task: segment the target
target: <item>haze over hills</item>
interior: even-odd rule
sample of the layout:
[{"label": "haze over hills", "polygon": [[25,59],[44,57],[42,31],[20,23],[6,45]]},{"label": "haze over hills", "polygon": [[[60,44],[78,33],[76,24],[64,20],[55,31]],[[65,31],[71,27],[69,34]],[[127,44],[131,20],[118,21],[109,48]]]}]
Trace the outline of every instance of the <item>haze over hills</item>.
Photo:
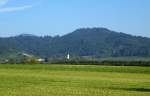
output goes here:
[{"label": "haze over hills", "polygon": [[57,36],[53,37],[51,36],[47,36],[41,37],[28,34],[24,34],[20,35],[14,37],[0,38],[0,56],[3,57],[7,57],[11,55],[12,54],[20,53],[22,52],[34,55],[40,57],[62,57],[66,56],[66,54],[70,53],[70,55],[75,56],[84,56],[103,57],[116,57],[135,56],[150,56],[150,38],[137,36],[133,36],[128,34],[116,32],[105,28],[80,28],[82,29],[78,29],[71,33],[67,34],[63,36]]}]

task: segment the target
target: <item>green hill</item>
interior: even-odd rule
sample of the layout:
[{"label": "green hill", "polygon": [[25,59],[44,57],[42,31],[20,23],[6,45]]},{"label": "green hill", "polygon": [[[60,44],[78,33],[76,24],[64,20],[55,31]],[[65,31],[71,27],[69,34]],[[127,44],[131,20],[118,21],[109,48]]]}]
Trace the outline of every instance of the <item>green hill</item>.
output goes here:
[{"label": "green hill", "polygon": [[150,38],[137,36],[134,36],[127,34],[119,32],[112,31],[108,29],[104,28],[80,28],[82,29],[78,29],[71,33],[67,34],[63,36],[57,36],[53,37],[51,36],[47,36],[41,37],[32,35],[24,34],[18,36],[5,38],[0,38],[0,56],[9,55],[12,53],[19,52],[23,52],[37,56],[44,57],[65,57],[68,52],[73,56],[84,56],[103,57],[118,57],[135,56],[146,57],[150,56]]}]

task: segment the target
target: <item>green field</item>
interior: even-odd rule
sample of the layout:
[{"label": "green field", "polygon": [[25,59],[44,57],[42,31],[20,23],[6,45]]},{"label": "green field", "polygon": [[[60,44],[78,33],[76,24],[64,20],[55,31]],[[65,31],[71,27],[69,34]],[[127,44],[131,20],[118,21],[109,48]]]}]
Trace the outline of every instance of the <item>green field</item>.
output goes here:
[{"label": "green field", "polygon": [[0,65],[0,96],[150,96],[150,67],[123,67],[103,66],[88,66],[76,65],[78,66],[72,65],[23,65],[19,64],[21,65]]}]

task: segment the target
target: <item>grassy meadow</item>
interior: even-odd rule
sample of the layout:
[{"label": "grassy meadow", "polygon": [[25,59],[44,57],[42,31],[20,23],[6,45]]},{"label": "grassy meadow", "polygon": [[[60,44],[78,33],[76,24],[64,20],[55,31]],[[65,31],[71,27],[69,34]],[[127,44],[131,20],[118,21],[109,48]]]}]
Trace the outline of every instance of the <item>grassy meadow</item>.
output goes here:
[{"label": "grassy meadow", "polygon": [[85,65],[42,65],[25,65],[19,64],[21,65],[14,65],[9,64],[5,65],[0,65],[0,96],[150,96],[150,67],[129,67],[107,66],[100,66],[92,65],[94,66],[89,65],[85,66]]}]

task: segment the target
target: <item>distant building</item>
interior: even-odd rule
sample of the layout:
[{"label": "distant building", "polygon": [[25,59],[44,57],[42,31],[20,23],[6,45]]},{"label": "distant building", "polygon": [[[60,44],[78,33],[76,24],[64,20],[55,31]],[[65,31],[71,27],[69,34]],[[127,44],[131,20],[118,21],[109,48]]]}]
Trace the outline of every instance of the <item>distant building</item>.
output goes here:
[{"label": "distant building", "polygon": [[44,62],[46,60],[44,59],[40,59],[42,58],[36,60],[39,62]]},{"label": "distant building", "polygon": [[34,57],[32,55],[25,53],[21,53],[23,56],[28,57]]}]

